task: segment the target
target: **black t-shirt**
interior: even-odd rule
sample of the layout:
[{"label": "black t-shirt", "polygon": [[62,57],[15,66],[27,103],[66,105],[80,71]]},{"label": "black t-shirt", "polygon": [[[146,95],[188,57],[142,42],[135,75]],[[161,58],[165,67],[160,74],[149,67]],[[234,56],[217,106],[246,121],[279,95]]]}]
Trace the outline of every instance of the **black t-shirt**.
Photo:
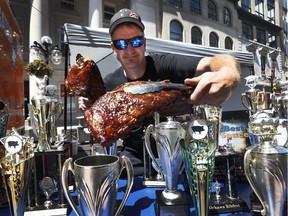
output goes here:
[{"label": "black t-shirt", "polygon": [[[136,80],[146,81],[150,80],[151,81],[159,81],[163,80],[168,79],[172,82],[177,83],[183,83],[185,78],[194,77],[197,65],[202,57],[194,57],[181,55],[167,54],[154,54],[146,57],[147,63],[145,73],[142,77]],[[107,91],[111,91],[116,87],[124,83],[131,81],[137,81],[135,80],[130,80],[124,76],[124,72],[122,66],[112,73],[108,74],[104,79],[104,83]]]},{"label": "black t-shirt", "polygon": [[[154,54],[146,57],[147,63],[145,73],[142,77],[137,80],[142,81],[159,81],[163,80],[168,79],[172,82],[177,83],[183,83],[185,78],[190,78],[194,77],[196,69],[201,57],[195,57],[179,55],[169,54]],[[153,124],[154,120],[152,116],[151,118],[144,118],[142,126],[137,128],[133,128],[130,132],[128,136],[123,141],[123,145],[127,151],[131,152],[134,156],[143,161],[143,132],[149,124]],[[112,73],[107,75],[104,79],[104,83],[107,91],[111,91],[116,87],[124,83],[136,80],[129,80],[124,76],[124,72],[122,66]]]}]

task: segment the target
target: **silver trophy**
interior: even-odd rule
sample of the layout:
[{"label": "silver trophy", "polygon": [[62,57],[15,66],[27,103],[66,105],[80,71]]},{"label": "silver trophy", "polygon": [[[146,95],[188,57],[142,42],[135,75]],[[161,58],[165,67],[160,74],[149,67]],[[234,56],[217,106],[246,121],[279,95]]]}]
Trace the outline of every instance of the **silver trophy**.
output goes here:
[{"label": "silver trophy", "polygon": [[4,157],[0,159],[0,164],[1,172],[10,208],[10,214],[14,216],[22,216],[25,210],[27,202],[28,191],[32,169],[33,162],[34,158],[34,142],[33,138],[29,138],[25,137],[19,135],[17,131],[13,128],[11,133],[7,136],[0,139],[5,148],[7,153]]},{"label": "silver trophy", "polygon": [[215,153],[218,147],[219,126],[221,121],[221,116],[222,108],[218,107],[206,105],[201,105],[197,106],[194,106],[193,118],[186,124],[186,136],[184,145],[181,145],[183,158],[184,163],[189,186],[197,216],[208,216],[209,199],[213,176],[215,159]]},{"label": "silver trophy", "polygon": [[52,98],[54,99],[51,99],[51,109],[49,121],[50,121],[50,142],[55,144],[55,143],[57,140],[58,135],[57,132],[57,121],[61,116],[63,113],[64,109],[63,104],[60,100],[56,99]]},{"label": "silver trophy", "polygon": [[[72,158],[67,159],[64,163],[61,176],[64,193],[70,205],[76,213],[77,215],[104,216],[118,216],[120,213],[130,193],[132,186],[134,177],[132,164],[128,158],[124,156],[120,158],[118,156],[108,155],[97,155],[93,156],[88,156],[80,158],[72,162]],[[127,171],[127,187],[123,198],[116,212],[114,212],[116,203],[116,199],[118,187],[118,180],[121,173],[125,167]],[[72,172],[75,178],[76,187],[78,200],[82,214],[80,213],[70,195],[68,187],[68,171]]]},{"label": "silver trophy", "polygon": [[36,123],[36,127],[38,132],[38,143],[37,150],[40,151],[44,151],[49,150],[51,149],[50,136],[50,123],[49,119],[51,114],[51,98],[47,96],[41,95],[36,95],[38,96],[34,96],[31,100],[32,104],[32,112],[34,119]]},{"label": "silver trophy", "polygon": [[276,110],[280,118],[287,119],[288,119],[288,90],[281,92],[281,94],[276,98],[275,105]]},{"label": "silver trophy", "polygon": [[275,140],[274,138],[277,133],[277,128],[279,124],[279,118],[264,117],[262,118],[252,118],[248,125],[251,132],[259,137],[259,144],[251,146],[246,152],[244,158],[244,168],[245,174],[253,190],[262,204],[261,214],[268,216],[283,215],[283,210],[287,195],[287,162],[288,152],[286,148],[275,145]]},{"label": "silver trophy", "polygon": [[[167,214],[170,210],[170,213],[176,211],[172,209],[174,208],[178,210],[177,216],[178,215],[188,215],[189,207],[187,200],[182,191],[178,190],[178,178],[180,170],[182,163],[182,159],[180,143],[184,142],[185,132],[180,123],[176,121],[173,121],[173,117],[168,117],[168,120],[166,122],[162,122],[156,125],[149,125],[145,133],[145,142],[146,148],[152,160],[158,167],[163,173],[166,185],[166,189],[160,192],[156,191],[157,210],[157,215],[161,215],[164,210]],[[157,150],[159,158],[159,163],[156,159],[152,151],[151,146],[150,137],[151,133],[156,141]],[[176,215],[174,212],[172,215]]]},{"label": "silver trophy", "polygon": [[36,95],[38,96],[34,96],[31,100],[32,104],[32,116],[33,116],[36,123],[36,127],[38,132],[38,143],[37,150],[41,152],[42,151],[50,150],[51,148],[51,143],[55,142],[56,141],[57,133],[56,121],[59,119],[63,112],[63,105],[61,101],[52,98],[48,96],[42,95]]},{"label": "silver trophy", "polygon": [[[165,182],[163,171],[160,162],[159,155],[152,160],[151,155],[152,150],[151,148],[149,152],[146,146],[145,141],[146,128],[144,131],[143,146],[144,172],[142,185],[146,187],[165,187],[166,183]],[[160,123],[160,115],[158,112],[154,112],[154,124],[156,125]],[[154,171],[155,169],[156,173]]]},{"label": "silver trophy", "polygon": [[[252,115],[260,111],[267,110],[271,109],[272,105],[272,95],[270,92],[262,91],[258,89],[254,88],[262,82],[254,75],[252,75],[245,78],[246,80],[246,85],[250,88],[244,93],[242,93],[241,100],[243,106],[249,110],[250,115]],[[264,85],[263,82],[262,85]]]}]

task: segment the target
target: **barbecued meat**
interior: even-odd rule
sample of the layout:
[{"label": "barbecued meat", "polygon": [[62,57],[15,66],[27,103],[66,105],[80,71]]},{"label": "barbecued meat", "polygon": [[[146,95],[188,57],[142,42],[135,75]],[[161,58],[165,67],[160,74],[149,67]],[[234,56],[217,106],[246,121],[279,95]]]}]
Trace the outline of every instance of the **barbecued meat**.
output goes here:
[{"label": "barbecued meat", "polygon": [[97,99],[101,96],[105,94],[106,91],[104,85],[100,72],[96,64],[93,60],[86,58],[84,58],[81,54],[77,54],[76,59],[76,64],[72,65],[72,66],[68,72],[65,82],[66,89],[69,94],[74,94],[78,96],[88,97],[91,101],[95,101]]},{"label": "barbecued meat", "polygon": [[[147,83],[152,83],[147,81],[138,81],[126,83],[110,92],[105,93],[105,87],[99,70],[96,64],[91,59],[85,58],[79,53],[76,58],[77,62],[69,71],[65,83],[68,93],[74,94],[81,96],[88,97],[93,103],[92,107],[84,112],[84,117],[90,131],[97,142],[106,147],[119,138],[124,138],[133,127],[139,125],[145,116],[150,116],[156,111],[163,115],[171,115],[182,114],[183,108],[187,105],[186,100],[182,99],[186,97],[186,92],[179,90],[162,90],[158,92],[143,94],[132,94],[124,92],[124,87],[126,86]],[[169,80],[165,80],[164,82],[169,82]],[[186,114],[186,109],[184,109]]]},{"label": "barbecued meat", "polygon": [[84,112],[84,116],[89,129],[98,143],[104,146],[109,144],[116,139],[125,137],[132,128],[134,126],[140,124],[144,117],[152,115],[156,111],[163,113],[168,113],[165,111],[171,111],[169,107],[173,107],[174,103],[183,101],[183,99],[186,95],[185,91],[175,90],[161,90],[160,92],[156,92],[144,94],[132,94],[124,92],[124,87],[130,85],[135,85],[145,83],[150,83],[152,82],[138,81],[126,83],[112,91],[107,93],[94,102],[91,108]]}]

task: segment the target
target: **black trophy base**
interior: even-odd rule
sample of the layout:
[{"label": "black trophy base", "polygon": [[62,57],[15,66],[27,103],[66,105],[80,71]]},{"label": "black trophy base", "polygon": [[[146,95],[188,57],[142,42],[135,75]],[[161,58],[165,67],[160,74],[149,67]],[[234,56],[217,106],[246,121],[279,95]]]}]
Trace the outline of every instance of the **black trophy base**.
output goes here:
[{"label": "black trophy base", "polygon": [[219,198],[217,199],[215,193],[211,193],[211,197],[209,203],[209,213],[212,214],[230,213],[237,212],[241,212],[250,211],[249,207],[247,206],[246,202],[239,197],[231,198],[229,197],[225,194],[221,194]]},{"label": "black trophy base", "polygon": [[185,192],[181,191],[178,191],[182,194],[181,195],[178,199],[171,200],[167,200],[167,199],[163,197],[162,192],[164,190],[156,190],[156,197],[155,208],[156,216],[189,216],[190,214],[190,201],[188,196]]}]

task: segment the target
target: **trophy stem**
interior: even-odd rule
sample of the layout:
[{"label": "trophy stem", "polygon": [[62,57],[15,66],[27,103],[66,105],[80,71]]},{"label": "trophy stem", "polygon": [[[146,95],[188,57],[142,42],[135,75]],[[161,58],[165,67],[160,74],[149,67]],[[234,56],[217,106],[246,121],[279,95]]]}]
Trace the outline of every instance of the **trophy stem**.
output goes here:
[{"label": "trophy stem", "polygon": [[228,193],[227,193],[229,198],[236,198],[237,196],[236,186],[235,177],[235,158],[228,157],[226,161],[226,169],[227,173],[226,178],[226,189]]},{"label": "trophy stem", "polygon": [[191,193],[195,209],[196,215],[199,216],[207,216],[209,208],[209,201],[210,191],[214,170],[215,152],[207,159],[207,164],[201,164],[195,160],[197,159],[187,150],[182,150],[183,155],[186,172]]},{"label": "trophy stem", "polygon": [[208,197],[209,195],[208,190],[207,179],[208,175],[207,174],[208,170],[206,166],[202,165],[201,165],[197,167],[198,174],[199,192],[199,201],[198,206],[199,204],[199,210],[198,210],[200,214],[198,215],[203,216],[209,215],[208,214]]}]

